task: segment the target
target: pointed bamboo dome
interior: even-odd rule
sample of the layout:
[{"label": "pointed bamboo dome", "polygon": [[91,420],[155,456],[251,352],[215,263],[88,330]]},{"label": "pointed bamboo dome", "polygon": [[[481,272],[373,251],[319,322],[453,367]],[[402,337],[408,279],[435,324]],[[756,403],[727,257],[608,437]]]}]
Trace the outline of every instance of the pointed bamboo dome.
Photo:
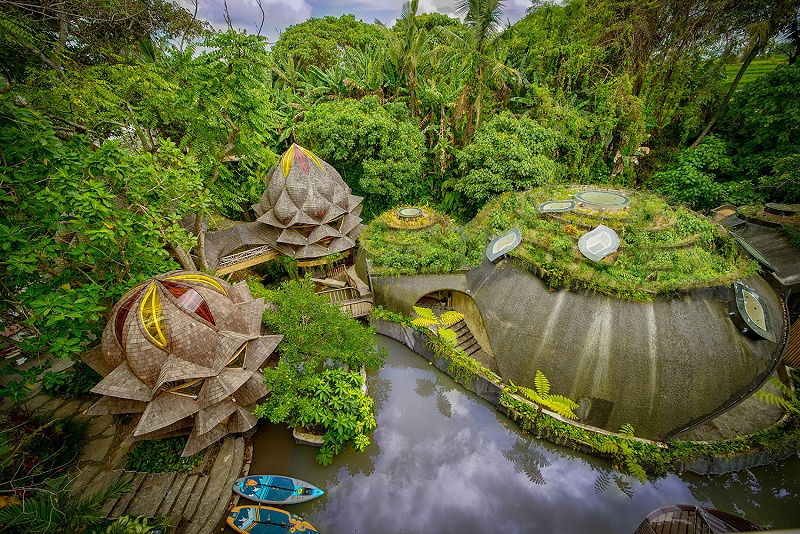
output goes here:
[{"label": "pointed bamboo dome", "polygon": [[84,361],[105,377],[91,391],[104,396],[86,412],[93,415],[128,413],[142,413],[139,423],[131,435],[134,440],[153,439],[190,434],[183,456],[194,454],[228,434],[248,431],[257,424],[252,412],[257,401],[267,394],[260,369],[283,336],[260,336],[261,319],[265,306],[263,299],[254,299],[245,283],[233,286],[218,278],[200,272],[173,271],[138,284],[128,291],[113,308],[99,346],[83,355]]},{"label": "pointed bamboo dome", "polygon": [[363,226],[360,219],[362,197],[352,195],[350,189],[335,169],[307,150],[294,143],[282,156],[278,166],[269,171],[265,191],[260,202],[252,207],[258,216],[258,222],[264,225],[263,234],[267,243],[286,255],[299,259],[307,259],[325,256],[352,248]]}]

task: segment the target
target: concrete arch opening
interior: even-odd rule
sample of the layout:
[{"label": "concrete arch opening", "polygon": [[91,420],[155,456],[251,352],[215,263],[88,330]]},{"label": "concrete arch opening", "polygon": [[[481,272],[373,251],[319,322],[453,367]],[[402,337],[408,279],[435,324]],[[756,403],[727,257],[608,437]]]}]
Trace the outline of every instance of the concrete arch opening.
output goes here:
[{"label": "concrete arch opening", "polygon": [[463,320],[449,327],[457,333],[456,347],[462,350],[471,357],[493,372],[499,374],[499,369],[485,327],[482,316],[474,300],[469,294],[454,289],[439,289],[428,293],[419,298],[414,305],[431,308],[439,314],[447,310],[454,310],[464,315]]}]

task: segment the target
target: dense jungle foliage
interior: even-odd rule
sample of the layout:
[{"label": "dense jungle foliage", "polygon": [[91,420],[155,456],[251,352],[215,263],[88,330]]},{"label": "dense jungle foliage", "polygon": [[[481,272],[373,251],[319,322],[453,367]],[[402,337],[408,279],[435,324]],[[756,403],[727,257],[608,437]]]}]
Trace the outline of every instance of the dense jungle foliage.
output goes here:
[{"label": "dense jungle foliage", "polygon": [[[452,219],[465,223],[495,196],[536,186],[572,183],[655,189],[694,209],[705,210],[719,203],[800,202],[800,67],[798,63],[800,0],[566,0],[563,5],[536,1],[520,22],[503,29],[501,0],[455,0],[461,21],[438,14],[418,14],[418,0],[410,1],[393,27],[363,23],[350,16],[310,20],[287,29],[275,44],[253,34],[214,31],[171,0],[68,0],[61,2],[2,0],[0,7],[0,322],[4,350],[19,349],[24,354],[74,358],[97,340],[111,305],[136,281],[176,267],[205,269],[202,220],[212,214],[246,221],[263,188],[264,175],[291,142],[301,143],[337,168],[355,193],[363,196],[367,220],[400,203],[427,203]],[[5,387],[4,395],[22,396],[41,369],[36,369]],[[763,59],[771,66],[760,77],[744,76]]]}]

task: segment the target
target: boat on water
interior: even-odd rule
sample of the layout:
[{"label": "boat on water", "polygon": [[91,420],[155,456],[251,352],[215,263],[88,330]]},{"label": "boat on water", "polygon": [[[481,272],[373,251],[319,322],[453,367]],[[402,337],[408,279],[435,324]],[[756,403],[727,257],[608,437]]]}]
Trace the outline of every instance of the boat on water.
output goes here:
[{"label": "boat on water", "polygon": [[291,513],[274,507],[256,505],[254,506],[238,506],[231,509],[226,520],[227,524],[237,532],[248,534],[320,534],[313,526],[302,518]]},{"label": "boat on water", "polygon": [[323,495],[324,491],[311,484],[295,478],[277,475],[255,475],[236,479],[232,488],[234,492],[248,499],[264,504],[295,504],[305,502]]},{"label": "boat on water", "polygon": [[758,525],[737,516],[711,508],[707,508],[694,505],[679,505],[663,507],[651,512],[639,526],[634,534],[701,534],[733,533],[759,531],[765,530]]}]

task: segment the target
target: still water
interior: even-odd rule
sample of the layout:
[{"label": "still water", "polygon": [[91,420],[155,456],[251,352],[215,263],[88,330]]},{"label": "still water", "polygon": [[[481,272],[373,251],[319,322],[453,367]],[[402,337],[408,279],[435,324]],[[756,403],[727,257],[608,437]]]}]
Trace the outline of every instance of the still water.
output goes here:
[{"label": "still water", "polygon": [[779,464],[711,478],[688,474],[667,476],[644,484],[613,470],[607,462],[535,438],[495,411],[492,406],[460,386],[403,345],[387,337],[377,336],[377,345],[388,347],[386,366],[368,377],[370,395],[374,398],[378,426],[365,453],[357,453],[351,449],[337,456],[331,466],[321,467],[315,461],[316,449],[294,445],[290,432],[283,426],[263,424],[254,438],[254,456],[250,474],[285,474],[309,481],[327,492],[322,498],[286,508],[310,521],[323,534],[468,533],[632,534],[646,515],[658,507],[677,503],[698,504],[737,514],[765,527],[779,529],[800,527],[800,459],[796,456]]}]

